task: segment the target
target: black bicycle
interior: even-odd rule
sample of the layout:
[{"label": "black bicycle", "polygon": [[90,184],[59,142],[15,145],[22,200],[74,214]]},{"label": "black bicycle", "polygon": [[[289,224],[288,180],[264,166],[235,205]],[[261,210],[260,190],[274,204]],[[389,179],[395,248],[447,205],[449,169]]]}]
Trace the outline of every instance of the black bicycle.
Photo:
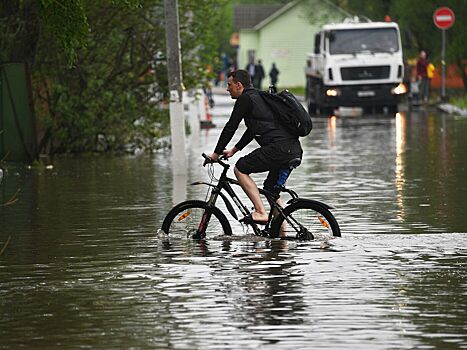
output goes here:
[{"label": "black bicycle", "polygon": [[[231,186],[240,185],[238,181],[227,176],[227,172],[230,166],[224,162],[225,157],[220,157],[215,163],[220,165],[224,168],[218,180],[214,175],[213,163],[208,164],[208,170],[211,182],[195,182],[190,185],[208,185],[208,191],[205,201],[197,200],[190,200],[179,203],[168,212],[162,224],[162,231],[171,235],[181,235],[197,239],[201,239],[218,235],[232,235],[232,229],[228,219],[222,210],[215,206],[219,195],[224,201],[228,212],[237,220],[242,222],[228,197],[235,203],[244,218],[251,214],[247,207],[242,203]],[[341,235],[338,223],[330,211],[331,207],[324,203],[314,200],[300,198],[294,191],[281,186],[280,192],[289,194],[291,198],[283,208],[277,201],[279,195],[263,189],[259,189],[261,195],[265,196],[271,206],[268,221],[263,225],[248,221],[244,224],[251,226],[255,235],[273,238],[304,240],[309,240],[319,237],[333,236],[340,237]],[[301,163],[298,158],[291,161],[287,166],[289,173]],[[212,161],[204,152],[202,156],[209,161]],[[212,183],[217,180],[217,184]]]}]

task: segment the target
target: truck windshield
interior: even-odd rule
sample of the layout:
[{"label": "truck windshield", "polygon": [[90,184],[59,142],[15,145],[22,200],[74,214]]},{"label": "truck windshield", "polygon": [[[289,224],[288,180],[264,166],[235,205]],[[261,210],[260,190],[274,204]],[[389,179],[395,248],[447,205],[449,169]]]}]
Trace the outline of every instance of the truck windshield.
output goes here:
[{"label": "truck windshield", "polygon": [[398,36],[396,28],[370,28],[368,29],[334,30],[329,33],[329,44],[330,54],[354,54],[362,52],[372,52],[370,53],[387,52],[391,53],[399,51]]}]

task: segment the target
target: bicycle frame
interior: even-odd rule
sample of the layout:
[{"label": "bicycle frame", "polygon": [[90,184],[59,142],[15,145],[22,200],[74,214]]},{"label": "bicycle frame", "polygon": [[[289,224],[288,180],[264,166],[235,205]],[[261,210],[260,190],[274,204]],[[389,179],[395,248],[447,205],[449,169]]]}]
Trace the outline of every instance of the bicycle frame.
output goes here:
[{"label": "bicycle frame", "polygon": [[[227,197],[221,190],[225,190],[242,214],[244,216],[250,214],[250,212],[246,206],[241,202],[231,185],[241,185],[238,181],[228,177],[227,174],[229,167],[231,166],[219,160],[216,162],[224,168],[216,186],[210,183],[200,181],[194,182],[190,185],[206,185],[212,187],[212,191],[209,199],[207,203],[209,207],[214,207],[219,195],[223,199],[230,214],[238,221],[238,217],[231,203]],[[281,213],[283,208],[275,201],[280,197],[264,189],[259,189],[260,194],[266,197],[271,206],[267,223],[264,230],[260,230],[256,224],[251,224],[253,230],[256,235],[261,235],[268,232],[273,218],[274,209]],[[205,212],[198,228],[198,232],[202,235],[204,235],[211,216],[211,212]],[[289,203],[295,200],[300,200],[297,194],[292,190],[284,189],[284,192],[289,193],[292,198],[288,203]],[[297,230],[295,225],[302,226],[294,218],[285,217],[286,221]]]}]

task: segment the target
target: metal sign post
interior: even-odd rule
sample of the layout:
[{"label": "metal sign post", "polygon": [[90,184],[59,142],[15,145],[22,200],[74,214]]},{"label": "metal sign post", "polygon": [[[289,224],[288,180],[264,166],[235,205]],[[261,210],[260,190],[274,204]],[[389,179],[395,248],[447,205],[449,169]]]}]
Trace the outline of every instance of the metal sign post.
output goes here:
[{"label": "metal sign post", "polygon": [[446,63],[445,59],[446,41],[446,31],[447,30],[443,29],[441,30],[442,36],[442,40],[441,61],[442,67],[441,88],[441,99],[443,102],[446,98],[446,88],[445,84],[446,78]]},{"label": "metal sign post", "polygon": [[446,43],[446,30],[450,28],[454,24],[455,18],[454,12],[450,8],[446,7],[442,7],[435,10],[433,17],[434,24],[441,30],[442,36],[442,44],[441,57],[442,71],[441,84],[442,82],[441,91],[441,99],[444,101],[446,98],[446,89],[445,85],[446,77],[446,63],[445,59]]}]

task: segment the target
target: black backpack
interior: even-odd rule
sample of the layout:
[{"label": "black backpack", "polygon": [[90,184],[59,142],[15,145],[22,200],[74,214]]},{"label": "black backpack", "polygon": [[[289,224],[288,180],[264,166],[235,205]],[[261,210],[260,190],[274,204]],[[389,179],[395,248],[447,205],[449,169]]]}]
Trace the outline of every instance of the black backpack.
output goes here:
[{"label": "black backpack", "polygon": [[284,90],[278,93],[259,91],[259,93],[265,103],[269,106],[273,113],[275,118],[279,121],[284,128],[295,136],[307,136],[312,129],[312,122],[311,117],[302,105],[292,93],[287,90]]}]

